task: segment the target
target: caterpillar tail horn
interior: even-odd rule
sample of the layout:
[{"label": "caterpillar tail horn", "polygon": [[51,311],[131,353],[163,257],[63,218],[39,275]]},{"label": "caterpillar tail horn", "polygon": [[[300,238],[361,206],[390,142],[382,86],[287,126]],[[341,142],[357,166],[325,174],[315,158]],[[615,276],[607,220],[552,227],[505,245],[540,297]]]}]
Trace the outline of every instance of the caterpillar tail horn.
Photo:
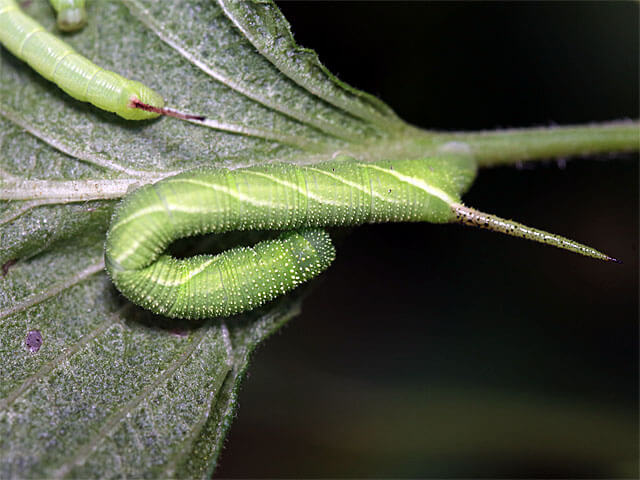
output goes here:
[{"label": "caterpillar tail horn", "polygon": [[486,229],[493,231],[542,243],[590,257],[600,260],[616,263],[622,263],[621,261],[605,254],[593,248],[564,237],[520,224],[511,220],[504,219],[491,214],[484,213],[461,204],[452,204],[451,207],[455,215],[456,221],[465,225],[473,226]]},{"label": "caterpillar tail horn", "polygon": [[206,117],[199,115],[194,115],[185,113],[171,108],[156,106],[143,102],[136,98],[133,98],[127,107],[141,110],[155,114],[160,115],[168,116],[188,121],[193,121],[201,123],[206,121]]}]

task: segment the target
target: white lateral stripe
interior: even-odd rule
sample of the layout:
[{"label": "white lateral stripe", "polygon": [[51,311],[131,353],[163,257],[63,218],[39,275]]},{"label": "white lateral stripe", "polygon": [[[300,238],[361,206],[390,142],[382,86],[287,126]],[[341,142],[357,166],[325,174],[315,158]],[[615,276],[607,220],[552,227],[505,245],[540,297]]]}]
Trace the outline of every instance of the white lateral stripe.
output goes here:
[{"label": "white lateral stripe", "polygon": [[317,202],[330,205],[339,206],[345,206],[340,202],[335,202],[331,200],[321,197],[307,190],[303,190],[296,184],[282,180],[267,174],[249,170],[247,170],[242,173],[246,174],[250,174],[270,179],[274,182],[296,191],[302,195],[307,197]]},{"label": "white lateral stripe", "polygon": [[[164,183],[173,183],[177,182],[188,183],[204,187],[227,194],[239,200],[253,205],[259,207],[273,207],[273,203],[256,201],[255,199],[231,190],[227,187],[209,183],[193,179],[178,178],[166,179]],[[164,211],[164,205],[154,205],[138,210],[129,216],[119,221],[116,225],[112,226],[112,231],[119,227],[147,214]],[[115,259],[120,263],[124,263],[128,257],[132,255],[146,239],[145,235],[141,233],[137,239],[131,241],[128,249],[120,253]],[[215,212],[210,208],[187,207],[166,203],[171,211],[187,213],[205,214]],[[223,210],[216,210],[217,213]]]},{"label": "white lateral stripe", "polygon": [[422,190],[426,193],[440,199],[449,205],[456,203],[456,200],[439,188],[432,186],[423,181],[422,180],[407,176],[393,170],[386,169],[373,164],[357,164],[364,168],[371,168],[393,176],[402,181]]},{"label": "white lateral stripe", "polygon": [[111,226],[111,230],[113,231],[120,227],[129,223],[139,217],[152,213],[156,213],[164,210],[164,207],[161,205],[153,205],[136,211],[129,216],[125,218],[121,219],[115,224]]},{"label": "white lateral stripe", "polygon": [[136,251],[143,241],[147,239],[147,231],[142,231],[138,233],[140,236],[134,240],[132,238],[130,245],[128,249],[122,252],[117,256],[115,257],[117,262],[121,264]]},{"label": "white lateral stripe", "polygon": [[216,184],[211,184],[200,180],[185,178],[174,178],[164,181],[167,183],[171,182],[172,183],[187,183],[212,189],[212,190],[224,193],[233,197],[240,201],[245,202],[260,207],[274,207],[272,203],[263,201],[259,201],[251,197],[232,190],[230,188]]},{"label": "white lateral stripe", "polygon": [[304,169],[316,172],[327,176],[353,188],[369,194],[369,189],[362,186],[354,182],[349,181],[338,175],[334,173],[323,170],[314,167],[306,166],[305,165]]},{"label": "white lateral stripe", "polygon": [[[138,218],[151,213],[156,213],[165,211],[164,205],[153,205],[136,211],[127,217],[119,220],[117,224],[114,224],[111,228],[112,231]],[[189,207],[182,205],[170,204],[168,203],[169,210],[177,212],[197,214],[205,214],[210,213],[219,212],[222,210],[217,210],[215,211],[210,208]]]},{"label": "white lateral stripe", "polygon": [[171,287],[181,285],[187,282],[207,268],[210,264],[214,262],[214,258],[211,258],[201,264],[201,265],[194,269],[189,271],[187,275],[179,279],[173,281],[169,281],[161,279],[152,280],[155,284],[167,287]]},{"label": "white lateral stripe", "polygon": [[368,195],[372,195],[376,198],[389,203],[401,203],[401,202],[391,198],[372,191],[368,188],[362,186],[354,182],[349,181],[333,173],[312,167],[304,167],[304,168],[323,174],[343,183]]},{"label": "white lateral stripe", "polygon": [[[140,210],[127,217],[111,227],[112,233],[117,228],[126,224],[140,217],[150,213],[162,212],[166,210],[163,205],[155,205]],[[115,257],[118,262],[122,263],[137,250],[140,245],[147,239],[146,230],[141,230],[138,234],[138,238],[130,240],[129,248]],[[185,213],[198,213],[202,214],[207,213],[212,213],[214,210],[208,209],[202,210],[197,208],[193,208],[171,205],[170,210]]]}]

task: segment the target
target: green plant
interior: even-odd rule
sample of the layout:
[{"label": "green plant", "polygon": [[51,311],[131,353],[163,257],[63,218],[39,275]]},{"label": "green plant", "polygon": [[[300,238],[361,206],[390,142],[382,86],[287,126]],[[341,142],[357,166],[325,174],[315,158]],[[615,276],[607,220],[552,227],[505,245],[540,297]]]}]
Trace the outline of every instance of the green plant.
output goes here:
[{"label": "green plant", "polygon": [[[272,4],[221,4],[226,14],[207,2],[188,8],[178,2],[160,3],[132,0],[124,3],[104,2],[89,7],[90,16],[119,17],[119,22],[89,26],[71,41],[75,48],[109,67],[144,79],[177,107],[216,113],[221,130],[209,131],[167,119],[135,127],[68,98],[3,51],[0,90],[3,199],[2,222],[2,263],[6,266],[0,311],[3,364],[0,407],[4,413],[0,445],[5,472],[18,476],[105,476],[107,472],[132,475],[206,476],[216,458],[232,414],[238,383],[246,367],[247,357],[255,345],[297,312],[303,292],[297,292],[260,310],[228,320],[209,320],[195,328],[167,322],[122,303],[101,271],[103,236],[115,201],[133,187],[197,165],[245,166],[277,159],[294,163],[322,161],[337,151],[346,151],[363,160],[426,154],[453,140],[467,142],[478,159],[486,163],[523,161],[530,158],[637,148],[637,123],[475,135],[424,134],[402,123],[385,105],[338,82],[319,68],[310,53],[294,51],[285,26]],[[25,334],[37,326],[45,340],[37,356],[27,355],[22,347]],[[50,26],[53,22],[46,5],[35,1],[28,12]],[[251,37],[261,54],[257,54],[237,31]]]}]

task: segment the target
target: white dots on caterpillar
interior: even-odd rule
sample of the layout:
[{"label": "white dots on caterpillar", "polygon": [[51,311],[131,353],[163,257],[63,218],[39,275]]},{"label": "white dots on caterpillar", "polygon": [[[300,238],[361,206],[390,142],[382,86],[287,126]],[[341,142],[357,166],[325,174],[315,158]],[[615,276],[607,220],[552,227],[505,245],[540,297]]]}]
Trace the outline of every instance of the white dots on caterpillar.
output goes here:
[{"label": "white dots on caterpillar", "polygon": [[[321,227],[395,221],[457,222],[526,238],[608,261],[616,260],[576,242],[463,206],[458,195],[468,187],[452,178],[472,180],[475,165],[469,157],[444,156],[415,160],[395,160],[392,167],[387,161],[366,163],[343,159],[307,166],[275,164],[230,171],[225,169],[203,169],[186,172],[140,189],[127,196],[115,211],[107,237],[105,257],[106,268],[117,288],[133,302],[156,313],[171,317],[194,318],[231,315],[254,308],[288,292],[324,271],[336,256],[328,234]],[[202,232],[211,233],[254,229],[285,230],[277,239],[261,242],[251,248],[235,248],[214,256],[204,255],[178,260],[162,253],[173,240]]]}]

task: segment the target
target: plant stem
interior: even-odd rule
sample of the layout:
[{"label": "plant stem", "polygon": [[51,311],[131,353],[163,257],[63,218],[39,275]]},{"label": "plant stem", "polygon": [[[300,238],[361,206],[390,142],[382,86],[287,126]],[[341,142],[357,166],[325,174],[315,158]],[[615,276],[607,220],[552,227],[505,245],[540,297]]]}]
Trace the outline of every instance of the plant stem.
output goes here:
[{"label": "plant stem", "polygon": [[459,142],[466,145],[481,167],[513,164],[525,161],[562,157],[590,155],[602,153],[629,152],[640,150],[640,121],[617,121],[580,126],[569,126],[502,130],[481,132],[433,133],[429,140],[438,146],[451,142]]}]

